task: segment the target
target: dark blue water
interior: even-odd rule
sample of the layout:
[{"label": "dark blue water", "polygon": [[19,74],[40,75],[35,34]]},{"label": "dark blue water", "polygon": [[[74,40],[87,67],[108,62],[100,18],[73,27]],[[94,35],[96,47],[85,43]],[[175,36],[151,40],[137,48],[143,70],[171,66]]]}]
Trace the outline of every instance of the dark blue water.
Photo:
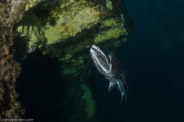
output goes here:
[{"label": "dark blue water", "polygon": [[107,91],[108,87],[108,82],[101,76],[97,72],[96,77],[96,81],[100,90],[99,90],[101,97],[103,106],[102,107],[102,121],[105,122],[164,122],[184,122],[184,70],[183,72],[184,66],[184,15],[184,1],[180,0],[126,0],[126,7],[129,16],[133,18],[135,26],[134,31],[130,33],[129,37],[124,49],[117,55],[124,65],[126,69],[127,73],[127,78],[129,86],[129,91],[127,105],[125,110],[124,104],[120,102],[120,96],[118,91],[116,90],[109,94]]}]

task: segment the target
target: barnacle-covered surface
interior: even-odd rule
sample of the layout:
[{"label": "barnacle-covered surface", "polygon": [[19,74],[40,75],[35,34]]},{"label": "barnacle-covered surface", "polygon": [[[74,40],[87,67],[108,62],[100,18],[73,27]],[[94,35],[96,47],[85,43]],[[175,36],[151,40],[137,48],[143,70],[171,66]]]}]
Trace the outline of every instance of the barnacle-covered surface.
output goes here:
[{"label": "barnacle-covered surface", "polygon": [[15,61],[14,56],[15,50],[14,45],[14,41],[15,35],[13,29],[13,25],[19,21],[22,17],[26,3],[25,1],[23,2],[19,0],[3,0],[5,1],[0,1],[0,121],[2,121],[2,119],[12,119],[12,118],[16,119],[20,118],[24,111],[21,106],[20,102],[18,100],[18,95],[15,90],[15,87],[16,77],[18,77],[20,73],[21,67],[19,63]]},{"label": "barnacle-covered surface", "polygon": [[[69,108],[65,121],[98,121],[99,110],[97,110],[98,106],[96,103],[95,94],[93,91],[91,83],[92,81],[91,77],[92,77],[89,53],[89,47],[94,43],[113,50],[116,50],[123,46],[126,41],[128,35],[126,22],[128,21],[124,8],[123,0],[48,0],[25,0],[24,2],[20,0],[5,0],[4,4],[0,2],[0,22],[2,23],[0,26],[3,31],[0,35],[0,59],[0,66],[3,70],[0,71],[0,106],[1,118],[5,117],[8,118],[19,118],[23,111],[19,102],[17,102],[17,94],[15,90],[15,80],[19,73],[21,68],[19,63],[14,60],[16,50],[16,56],[19,55],[19,58],[25,58],[28,53],[32,53],[37,50],[41,51],[42,54],[57,58],[60,63],[60,73],[65,76],[63,83],[67,88],[63,89],[62,96],[64,100],[60,103],[63,108]],[[23,46],[27,49],[22,48]],[[16,34],[16,36],[12,35]]]}]

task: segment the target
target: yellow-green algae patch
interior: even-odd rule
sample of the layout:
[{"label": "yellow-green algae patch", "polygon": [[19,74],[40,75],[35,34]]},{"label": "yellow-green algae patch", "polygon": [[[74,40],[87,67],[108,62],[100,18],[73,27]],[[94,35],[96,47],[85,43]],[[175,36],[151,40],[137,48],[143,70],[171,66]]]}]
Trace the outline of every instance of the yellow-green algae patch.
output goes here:
[{"label": "yellow-green algae patch", "polygon": [[[50,53],[54,52],[53,55],[57,55],[61,61],[66,59],[68,53],[72,56],[80,51],[94,43],[98,44],[100,43],[104,43],[109,40],[113,43],[112,39],[116,40],[123,36],[125,38],[128,33],[124,26],[124,16],[121,14],[114,16],[111,10],[103,9],[102,5],[93,3],[95,2],[84,0],[55,0],[57,4],[53,4],[50,8],[44,8],[44,7],[38,7],[44,3],[40,3],[40,4],[34,8],[29,10],[26,14],[23,19],[19,24],[17,30],[21,33],[21,37],[28,37],[29,41],[28,42],[28,50],[32,50],[31,47],[37,48],[37,47],[42,49],[43,53]],[[46,15],[42,15],[35,13],[43,10],[48,10]],[[68,62],[68,60],[65,61]],[[108,41],[107,44],[108,46]]]},{"label": "yellow-green algae patch", "polygon": [[28,13],[24,19],[24,21],[20,24],[22,25],[18,26],[17,31],[20,32],[22,37],[28,37],[30,41],[29,42],[28,41],[29,45],[33,45],[37,43],[39,41],[43,41],[45,38],[44,33],[45,29],[41,24],[41,22],[39,18],[33,13]]},{"label": "yellow-green algae patch", "polygon": [[[95,7],[91,7],[81,6],[83,5],[79,3],[75,5],[77,6],[73,6],[73,9],[70,9],[67,11],[62,12],[60,15],[58,15],[59,18],[54,26],[51,26],[47,24],[46,28],[45,35],[47,39],[47,44],[52,44],[68,38],[69,37],[73,37],[78,33],[82,31],[84,29],[88,29],[98,22],[98,21],[100,17],[99,15],[100,15],[99,11],[97,11],[96,12]],[[82,9],[79,11],[77,11],[78,8]]]},{"label": "yellow-green algae patch", "polygon": [[116,19],[112,18],[108,19],[107,19],[101,22],[100,24],[101,24],[100,28],[108,27],[112,27],[120,25],[122,26],[123,23],[122,23]]},{"label": "yellow-green algae patch", "polygon": [[[79,0],[78,2],[71,0],[65,4],[64,4],[59,0],[61,4],[59,7],[57,7],[49,12],[51,13],[50,17],[52,18],[56,21],[55,25],[50,25],[49,21],[44,25],[40,26],[41,20],[36,16],[35,16],[33,12],[31,13],[30,11],[30,15],[26,16],[20,24],[17,29],[21,34],[22,37],[26,37],[25,36],[29,37],[30,42],[28,43],[33,44],[37,42],[47,42],[44,44],[53,44],[64,40],[70,37],[74,37],[77,33],[79,33],[84,29],[88,29],[90,28],[98,22],[100,18],[100,13],[97,8],[100,6],[96,5],[93,5],[89,2],[85,0]],[[41,32],[38,30],[41,30],[42,35],[38,34]],[[30,23],[26,23],[28,19]],[[32,30],[31,31],[28,29],[32,28]],[[45,38],[40,38],[40,36],[44,37]]]},{"label": "yellow-green algae patch", "polygon": [[94,40],[94,42],[98,44],[99,43],[101,43],[107,40],[114,39],[116,39],[123,35],[126,36],[128,33],[124,26],[124,22],[123,24],[122,21],[118,19],[111,18],[106,20],[105,20],[101,22],[101,27],[99,28],[103,28],[110,27],[109,29],[102,31],[98,34]]},{"label": "yellow-green algae patch", "polygon": [[106,7],[110,9],[111,11],[113,7],[112,6],[112,2],[110,0],[106,0]]},{"label": "yellow-green algae patch", "polygon": [[29,9],[34,7],[39,3],[43,1],[46,1],[44,0],[28,0],[28,4],[26,5],[25,10],[28,11]]},{"label": "yellow-green algae patch", "polygon": [[60,18],[59,19],[56,23],[55,26],[50,26],[48,23],[46,26],[47,28],[45,32],[45,36],[47,39],[47,44],[50,44],[58,42],[62,37],[61,33],[59,32],[63,29],[61,25],[62,24],[63,18],[62,17]]},{"label": "yellow-green algae patch", "polygon": [[84,83],[83,85],[82,83],[81,88],[84,92],[83,96],[82,97],[82,98],[85,102],[86,103],[85,108],[86,114],[87,112],[87,117],[90,118],[94,117],[95,115],[95,102],[92,96],[90,88],[86,85]]}]

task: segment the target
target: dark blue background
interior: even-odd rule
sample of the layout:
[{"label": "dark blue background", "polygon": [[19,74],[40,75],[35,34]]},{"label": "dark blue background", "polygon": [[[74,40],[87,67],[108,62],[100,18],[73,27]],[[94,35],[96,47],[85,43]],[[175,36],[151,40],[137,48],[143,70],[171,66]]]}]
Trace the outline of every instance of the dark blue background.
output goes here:
[{"label": "dark blue background", "polygon": [[180,0],[125,0],[126,8],[129,16],[132,17],[135,25],[134,31],[129,34],[129,37],[124,49],[121,50],[117,56],[122,62],[126,69],[129,88],[128,99],[126,109],[124,103],[120,103],[120,98],[119,91],[115,89],[112,93],[108,93],[108,83],[100,74],[96,73],[96,83],[102,103],[102,108],[101,117],[103,122],[175,122],[184,122],[184,71],[183,73],[184,65],[184,6],[184,1]]}]

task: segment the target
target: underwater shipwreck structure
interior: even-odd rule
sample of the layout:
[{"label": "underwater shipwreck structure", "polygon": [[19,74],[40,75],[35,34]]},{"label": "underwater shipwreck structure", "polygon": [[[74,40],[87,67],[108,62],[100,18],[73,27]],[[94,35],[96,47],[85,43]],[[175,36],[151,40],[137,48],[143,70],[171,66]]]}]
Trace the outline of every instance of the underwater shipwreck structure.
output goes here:
[{"label": "underwater shipwreck structure", "polygon": [[0,119],[7,118],[22,118],[26,110],[19,99],[16,89],[16,78],[18,78],[21,72],[24,67],[21,67],[21,63],[31,54],[39,50],[43,56],[46,55],[57,59],[60,65],[60,71],[65,78],[64,82],[65,88],[63,91],[62,96],[65,101],[61,102],[63,108],[67,108],[67,106],[71,106],[68,111],[65,121],[90,121],[99,120],[99,119],[96,101],[92,86],[92,78],[91,62],[89,54],[89,48],[86,48],[93,44],[97,44],[109,49],[115,51],[124,46],[127,39],[128,30],[130,30],[131,22],[126,13],[123,0],[1,0],[0,3]]}]

